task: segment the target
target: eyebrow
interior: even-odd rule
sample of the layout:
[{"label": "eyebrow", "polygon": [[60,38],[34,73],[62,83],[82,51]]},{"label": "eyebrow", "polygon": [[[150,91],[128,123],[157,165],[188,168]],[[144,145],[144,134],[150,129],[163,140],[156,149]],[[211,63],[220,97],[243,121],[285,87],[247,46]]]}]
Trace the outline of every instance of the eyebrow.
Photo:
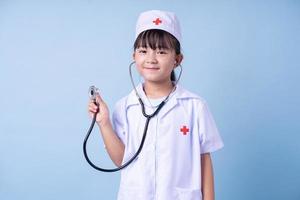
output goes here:
[{"label": "eyebrow", "polygon": [[[157,47],[154,49],[153,50],[159,49],[157,50],[169,50],[172,48],[164,47]],[[147,49],[148,48],[153,49],[151,47],[147,45],[146,47],[142,46],[138,46],[137,49],[142,49],[140,48]]]}]

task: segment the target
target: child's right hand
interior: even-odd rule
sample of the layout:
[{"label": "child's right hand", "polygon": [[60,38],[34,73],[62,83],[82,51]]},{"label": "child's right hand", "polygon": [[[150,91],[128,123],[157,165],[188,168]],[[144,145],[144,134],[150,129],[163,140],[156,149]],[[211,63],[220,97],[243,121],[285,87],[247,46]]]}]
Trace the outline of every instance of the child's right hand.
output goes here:
[{"label": "child's right hand", "polygon": [[103,126],[109,123],[110,123],[109,112],[109,110],[106,104],[103,100],[99,94],[97,94],[96,99],[96,103],[91,99],[89,102],[88,107],[88,111],[90,116],[93,117],[95,113],[97,113],[96,120],[96,121],[99,126]]}]

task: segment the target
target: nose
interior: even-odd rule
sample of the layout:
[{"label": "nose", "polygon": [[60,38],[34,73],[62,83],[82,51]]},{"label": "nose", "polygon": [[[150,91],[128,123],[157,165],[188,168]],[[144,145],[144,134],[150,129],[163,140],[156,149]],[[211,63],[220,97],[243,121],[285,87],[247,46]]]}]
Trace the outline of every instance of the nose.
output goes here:
[{"label": "nose", "polygon": [[156,63],[157,63],[156,54],[157,53],[153,50],[151,50],[147,52],[147,57],[146,62],[151,64]]}]

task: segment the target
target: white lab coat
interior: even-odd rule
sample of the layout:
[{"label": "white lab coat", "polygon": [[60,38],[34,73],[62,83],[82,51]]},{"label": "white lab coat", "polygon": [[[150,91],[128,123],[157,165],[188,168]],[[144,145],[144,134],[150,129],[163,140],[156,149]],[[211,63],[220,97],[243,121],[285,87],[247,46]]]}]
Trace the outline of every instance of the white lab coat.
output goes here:
[{"label": "white lab coat", "polygon": [[[216,126],[213,118],[204,100],[200,97],[188,91],[177,85],[176,89],[171,95],[168,101],[156,116],[150,120],[148,131],[144,146],[140,154],[136,160],[121,172],[121,179],[118,200],[202,200],[201,187],[201,154],[215,151],[223,147],[223,143]],[[113,122],[115,130],[119,137],[125,145],[125,150],[123,163],[132,157],[139,147],[142,137],[146,119],[142,114],[140,104],[133,90],[129,95],[123,98],[117,103],[113,116]],[[150,106],[140,83],[137,89],[146,107],[147,114],[151,114],[153,110]],[[184,125],[189,130],[184,133]]]}]

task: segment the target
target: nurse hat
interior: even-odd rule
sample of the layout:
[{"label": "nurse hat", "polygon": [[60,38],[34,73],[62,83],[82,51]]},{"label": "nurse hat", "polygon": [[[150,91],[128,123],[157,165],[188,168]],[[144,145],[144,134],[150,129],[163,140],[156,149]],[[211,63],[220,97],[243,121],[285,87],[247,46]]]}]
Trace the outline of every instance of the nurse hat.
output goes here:
[{"label": "nurse hat", "polygon": [[136,29],[135,40],[141,32],[152,29],[158,29],[163,30],[169,33],[175,37],[180,43],[181,41],[181,31],[179,21],[175,14],[171,12],[158,10],[149,10],[151,11],[147,11],[140,14],[138,20],[137,19]]}]

